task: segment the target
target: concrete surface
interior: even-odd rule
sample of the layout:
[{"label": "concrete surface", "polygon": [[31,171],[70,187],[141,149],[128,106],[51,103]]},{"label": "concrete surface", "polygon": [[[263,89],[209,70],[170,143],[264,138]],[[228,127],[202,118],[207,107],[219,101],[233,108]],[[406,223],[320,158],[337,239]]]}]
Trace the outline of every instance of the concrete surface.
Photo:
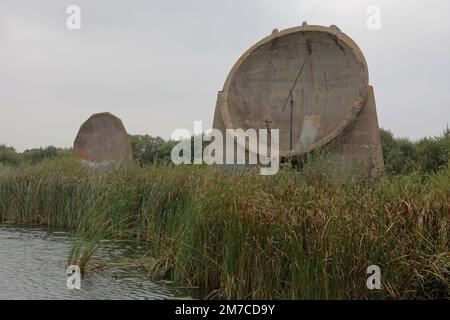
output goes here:
[{"label": "concrete surface", "polygon": [[382,149],[376,108],[374,91],[372,86],[369,87],[367,98],[361,111],[355,121],[337,141],[332,149],[333,153],[336,157],[336,161],[339,163],[342,170],[347,171],[351,170],[354,166],[373,176],[377,176],[384,167],[383,153]]},{"label": "concrete surface", "polygon": [[[270,122],[270,128],[280,130],[280,155],[284,156],[304,154],[341,141],[342,145],[337,144],[334,148],[339,166],[347,168],[354,163],[368,163],[370,152],[376,170],[381,170],[383,163],[373,91],[369,86],[368,68],[362,52],[352,40],[335,26],[328,27],[304,25],[280,31],[274,30],[271,35],[258,42],[243,54],[231,70],[217,99],[213,127],[220,130],[241,128],[265,129]],[[290,148],[290,105],[288,97],[291,89],[294,102],[292,128],[293,149]],[[368,153],[366,148],[368,144],[373,145]],[[303,71],[299,73],[303,63]]]}]

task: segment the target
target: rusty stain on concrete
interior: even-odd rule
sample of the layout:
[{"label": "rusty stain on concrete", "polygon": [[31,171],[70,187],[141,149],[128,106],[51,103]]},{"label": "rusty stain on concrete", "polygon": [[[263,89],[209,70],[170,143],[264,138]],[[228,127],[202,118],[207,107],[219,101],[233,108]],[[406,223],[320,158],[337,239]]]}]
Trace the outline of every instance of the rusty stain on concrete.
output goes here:
[{"label": "rusty stain on concrete", "polygon": [[312,144],[315,142],[318,132],[320,125],[320,116],[305,116],[303,122],[302,131],[300,139],[300,143],[299,150],[304,149],[308,147],[308,145]]}]

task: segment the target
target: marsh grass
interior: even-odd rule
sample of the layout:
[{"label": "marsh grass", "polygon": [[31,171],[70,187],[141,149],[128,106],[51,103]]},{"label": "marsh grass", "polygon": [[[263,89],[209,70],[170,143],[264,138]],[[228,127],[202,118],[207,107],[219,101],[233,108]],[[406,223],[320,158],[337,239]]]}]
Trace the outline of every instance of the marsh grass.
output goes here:
[{"label": "marsh grass", "polygon": [[[427,177],[417,174],[405,176],[383,176],[376,180],[363,178],[356,173],[347,178],[341,177],[321,162],[310,162],[299,172],[286,167],[273,177],[260,176],[252,170],[233,172],[214,167],[198,166],[176,167],[169,165],[132,166],[100,173],[90,173],[73,159],[48,160],[34,166],[27,166],[0,171],[0,221],[43,224],[73,229],[78,237],[98,244],[98,239],[132,239],[147,243],[150,248],[140,261],[151,277],[171,280],[182,286],[211,288],[213,297],[247,299],[286,299],[449,298],[450,283],[449,222],[450,168]],[[374,263],[382,268],[382,291],[369,291],[366,287],[366,268]],[[86,263],[96,247],[75,243],[71,261]]]}]

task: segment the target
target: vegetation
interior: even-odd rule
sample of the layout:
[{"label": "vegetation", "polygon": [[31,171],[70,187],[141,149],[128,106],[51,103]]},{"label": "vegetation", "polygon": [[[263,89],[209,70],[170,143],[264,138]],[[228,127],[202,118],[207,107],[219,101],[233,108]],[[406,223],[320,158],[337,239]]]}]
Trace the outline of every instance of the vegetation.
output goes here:
[{"label": "vegetation", "polygon": [[65,158],[70,157],[71,153],[71,149],[62,149],[51,146],[44,148],[26,150],[22,153],[17,153],[15,149],[11,147],[7,147],[3,145],[0,145],[0,163],[4,166],[17,166],[21,164],[35,164],[40,162],[44,160],[59,158]]},{"label": "vegetation", "polygon": [[10,147],[7,147],[3,145],[0,145],[0,163],[4,166],[10,165],[14,166],[20,163],[20,159],[14,148]]},{"label": "vegetation", "polygon": [[[169,279],[183,285],[213,289],[212,297],[255,299],[274,298],[302,299],[389,298],[448,298],[450,294],[450,227],[449,222],[450,168],[446,167],[426,177],[420,174],[384,176],[376,180],[368,180],[355,175],[348,179],[337,179],[324,160],[308,162],[301,172],[283,168],[277,176],[263,177],[250,170],[238,174],[206,166],[134,165],[117,170],[95,173],[89,172],[74,159],[43,160],[39,164],[0,170],[0,220],[18,223],[37,223],[74,229],[85,239],[135,239],[148,243],[151,249],[139,262],[151,277]],[[374,264],[382,269],[383,291],[369,291],[366,287],[367,267]],[[96,246],[75,249],[73,254],[85,263]]]},{"label": "vegetation", "polygon": [[[134,136],[132,140],[136,164],[116,170],[92,173],[70,156],[70,151],[49,147],[18,153],[12,148],[0,146],[0,222],[29,223],[56,226],[74,230],[83,241],[75,243],[68,260],[84,268],[102,239],[130,239],[148,243],[150,250],[137,262],[153,278],[168,279],[187,286],[210,288],[212,297],[254,299],[277,298],[299,299],[418,298],[450,298],[450,133],[447,129],[442,136],[413,142],[406,139],[395,139],[389,131],[382,130],[381,134],[386,165],[386,174],[375,180],[369,180],[355,173],[349,177],[339,177],[324,157],[307,162],[300,171],[285,167],[274,177],[262,177],[252,170],[237,173],[206,166],[174,166],[169,163],[171,149],[174,143],[147,136]],[[374,264],[381,267],[383,286],[382,291],[369,291],[366,287],[367,267]]]},{"label": "vegetation", "polygon": [[168,164],[171,160],[171,149],[175,146],[176,142],[172,141],[166,141],[159,137],[153,137],[146,135],[134,135],[136,136],[131,136],[133,155],[136,160],[139,164],[144,165],[164,162]]},{"label": "vegetation", "polygon": [[433,138],[424,138],[416,142],[413,142],[405,138],[396,139],[390,131],[381,129],[380,131],[385,163],[387,172],[391,174],[410,174],[413,172],[419,172],[423,174],[433,173],[443,168],[448,164],[448,160],[450,156],[450,129],[447,128],[441,136]]}]

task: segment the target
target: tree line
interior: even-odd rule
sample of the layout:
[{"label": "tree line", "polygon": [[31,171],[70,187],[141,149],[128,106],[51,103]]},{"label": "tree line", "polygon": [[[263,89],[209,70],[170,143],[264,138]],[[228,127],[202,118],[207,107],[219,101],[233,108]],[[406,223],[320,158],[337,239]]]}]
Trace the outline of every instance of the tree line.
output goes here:
[{"label": "tree line", "polygon": [[[380,133],[385,164],[385,169],[388,174],[409,174],[413,172],[418,172],[424,174],[433,173],[449,165],[450,153],[450,130],[448,127],[440,136],[434,137],[428,137],[415,141],[405,138],[396,138],[390,130],[380,129]],[[175,141],[168,141],[160,137],[155,137],[147,135],[132,135],[131,139],[134,158],[141,165],[145,165],[159,163],[169,163],[171,160],[171,150],[179,142]],[[12,147],[5,146],[0,144],[0,164],[4,166],[17,166],[23,164],[35,164],[47,159],[51,159],[71,156],[73,150],[57,148],[52,146],[27,150],[23,152],[18,152]]]}]

